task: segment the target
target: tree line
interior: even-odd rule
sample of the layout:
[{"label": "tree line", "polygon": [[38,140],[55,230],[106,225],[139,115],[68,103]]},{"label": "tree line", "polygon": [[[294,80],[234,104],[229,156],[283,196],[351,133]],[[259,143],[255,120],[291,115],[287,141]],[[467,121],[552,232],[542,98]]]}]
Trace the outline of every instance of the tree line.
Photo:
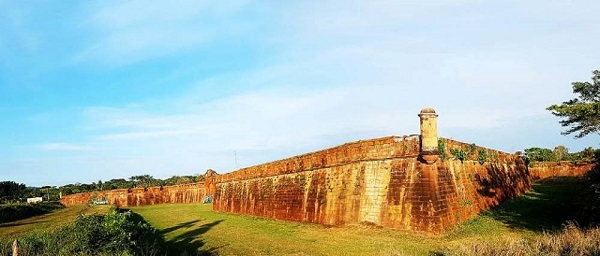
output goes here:
[{"label": "tree line", "polygon": [[536,147],[532,147],[524,150],[524,154],[525,158],[528,163],[535,162],[549,162],[572,161],[594,161],[600,158],[600,149],[594,149],[591,147],[586,148],[579,152],[575,152],[571,153],[565,146],[560,145],[553,149]]},{"label": "tree line", "polygon": [[60,194],[65,195],[88,192],[108,190],[119,189],[142,188],[157,186],[168,186],[195,183],[204,181],[204,176],[199,174],[195,175],[175,176],[165,179],[159,179],[147,174],[145,175],[138,175],[132,176],[128,179],[121,178],[104,181],[100,180],[88,184],[84,183],[79,183],[57,186],[30,187],[25,184],[12,181],[0,181],[0,204],[21,202],[25,202],[26,198],[37,197],[42,197],[48,201],[55,201],[60,199]]},{"label": "tree line", "polygon": [[87,192],[120,189],[140,188],[144,188],[156,186],[168,186],[186,184],[200,182],[204,182],[204,176],[199,174],[195,175],[179,176],[175,175],[169,178],[165,179],[154,178],[153,176],[145,174],[147,175],[138,175],[132,176],[127,180],[123,178],[113,179],[106,181],[99,180],[98,182],[93,182],[90,184],[86,184],[78,183],[65,185],[58,188],[63,195]]}]

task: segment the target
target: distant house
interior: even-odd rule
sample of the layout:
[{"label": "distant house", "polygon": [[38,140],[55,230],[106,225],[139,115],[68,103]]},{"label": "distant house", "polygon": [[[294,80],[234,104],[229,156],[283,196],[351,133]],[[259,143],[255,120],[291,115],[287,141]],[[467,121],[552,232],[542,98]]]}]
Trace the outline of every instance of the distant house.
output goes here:
[{"label": "distant house", "polygon": [[35,203],[42,202],[43,200],[43,198],[41,197],[35,197],[31,198],[27,198],[27,203]]}]

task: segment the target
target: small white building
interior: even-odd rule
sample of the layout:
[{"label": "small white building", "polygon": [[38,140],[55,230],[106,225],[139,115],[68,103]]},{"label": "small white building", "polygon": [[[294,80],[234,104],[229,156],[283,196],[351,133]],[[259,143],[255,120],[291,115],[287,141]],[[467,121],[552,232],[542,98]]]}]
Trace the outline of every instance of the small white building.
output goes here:
[{"label": "small white building", "polygon": [[43,200],[43,198],[41,197],[35,197],[31,198],[27,198],[27,203],[33,203],[42,202]]}]

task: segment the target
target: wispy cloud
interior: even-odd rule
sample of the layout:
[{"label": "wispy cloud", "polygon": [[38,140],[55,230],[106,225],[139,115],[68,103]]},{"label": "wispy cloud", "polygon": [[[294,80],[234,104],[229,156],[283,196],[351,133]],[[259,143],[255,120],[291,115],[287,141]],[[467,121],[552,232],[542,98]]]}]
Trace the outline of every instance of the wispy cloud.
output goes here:
[{"label": "wispy cloud", "polygon": [[89,5],[90,19],[83,23],[88,25],[90,29],[97,31],[94,44],[81,52],[75,57],[75,61],[98,61],[118,65],[127,64],[158,57],[162,57],[188,50],[198,50],[203,45],[225,36],[229,33],[234,34],[239,32],[240,27],[236,26],[228,20],[240,10],[246,1],[230,1],[226,4],[218,4],[207,1],[189,1],[185,0],[173,2],[129,0],[131,1],[100,1]]},{"label": "wispy cloud", "polygon": [[[226,3],[186,0],[173,2],[132,0],[87,2],[74,19],[78,24],[64,33],[78,39],[63,57],[77,62],[62,73],[51,74],[39,84],[52,84],[38,96],[46,103],[42,110],[26,107],[26,117],[37,111],[50,113],[34,116],[30,131],[53,126],[37,136],[21,135],[24,139],[14,144],[37,145],[37,152],[29,152],[31,147],[10,154],[29,161],[17,161],[2,170],[55,170],[75,181],[148,173],[162,177],[213,168],[221,172],[320,149],[354,140],[418,132],[418,111],[425,106],[435,107],[439,114],[440,135],[505,150],[521,149],[533,144],[543,146],[572,143],[583,146],[582,142],[559,136],[560,127],[544,108],[550,104],[567,100],[572,80],[589,78],[589,71],[597,68],[598,58],[595,49],[598,6],[588,1],[574,1],[567,4],[537,0],[505,2],[461,0],[349,2],[341,4],[337,1],[301,2],[260,2],[230,1]],[[66,42],[59,40],[59,44],[47,45],[45,49],[61,48]],[[78,97],[85,99],[65,106],[54,102],[69,102]],[[46,40],[33,40],[30,45],[44,44]],[[12,125],[21,119],[16,118],[6,123]],[[95,67],[81,69],[82,63]],[[40,7],[40,13],[51,13]]]},{"label": "wispy cloud", "polygon": [[[100,108],[88,111],[88,119],[102,128],[118,132],[100,135],[96,139],[128,140],[166,137],[170,138],[185,137],[210,141],[211,148],[218,150],[241,148],[251,148],[257,145],[276,148],[291,144],[295,144],[304,139],[313,139],[342,130],[346,133],[354,133],[367,130],[383,132],[392,130],[388,127],[390,121],[398,121],[382,119],[379,123],[375,120],[382,116],[376,112],[371,112],[369,108],[376,107],[384,108],[390,104],[394,104],[392,97],[379,95],[375,91],[373,87],[340,87],[317,90],[296,88],[288,90],[268,89],[234,96],[202,104],[191,104],[172,114],[139,113],[137,110]],[[371,102],[374,97],[382,99],[381,103]],[[123,122],[123,116],[127,116],[127,122]],[[168,109],[173,106],[163,106]],[[182,105],[172,104],[178,107]],[[173,103],[178,102],[176,98]],[[112,127],[107,126],[114,123]]]}]

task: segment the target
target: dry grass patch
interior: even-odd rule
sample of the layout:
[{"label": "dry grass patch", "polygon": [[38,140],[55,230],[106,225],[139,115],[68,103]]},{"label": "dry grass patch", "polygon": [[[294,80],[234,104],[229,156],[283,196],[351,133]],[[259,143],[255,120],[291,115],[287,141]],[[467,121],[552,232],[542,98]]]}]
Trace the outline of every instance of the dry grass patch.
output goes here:
[{"label": "dry grass patch", "polygon": [[540,236],[532,239],[516,237],[505,237],[495,242],[480,239],[464,244],[456,245],[440,253],[443,255],[470,255],[493,256],[499,255],[512,256],[547,255],[566,255],[577,256],[600,255],[600,228],[581,229],[575,223],[567,223],[561,231],[557,232],[546,232]]}]

